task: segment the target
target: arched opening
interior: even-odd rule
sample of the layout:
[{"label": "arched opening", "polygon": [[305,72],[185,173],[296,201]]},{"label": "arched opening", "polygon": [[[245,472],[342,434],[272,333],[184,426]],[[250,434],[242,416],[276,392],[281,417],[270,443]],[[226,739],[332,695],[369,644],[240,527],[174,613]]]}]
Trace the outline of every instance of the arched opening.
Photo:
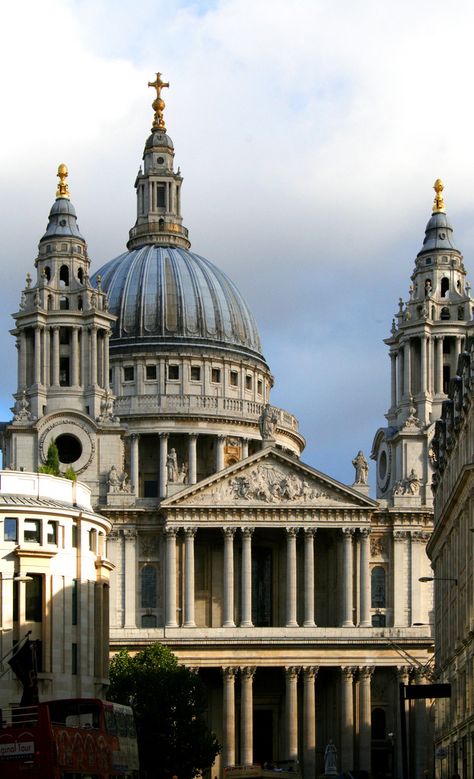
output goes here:
[{"label": "arched opening", "polygon": [[53,308],[53,299],[52,295],[48,295],[47,302],[47,306],[48,310],[52,310]]},{"label": "arched opening", "polygon": [[78,310],[81,311],[83,310],[83,301],[82,296],[78,296],[77,305]]},{"label": "arched opening", "polygon": [[459,306],[458,309],[458,320],[460,321],[464,320],[464,308],[463,306]]},{"label": "arched opening", "polygon": [[60,299],[60,310],[69,310],[69,301],[67,297],[65,296],[61,296]]},{"label": "arched opening", "polygon": [[84,274],[83,269],[81,268],[78,269],[77,277],[80,283],[83,284]]},{"label": "arched opening", "polygon": [[445,277],[444,276],[441,280],[441,297],[446,297],[449,290],[449,279]]},{"label": "arched opening", "polygon": [[386,582],[385,569],[381,566],[376,566],[372,569],[371,576],[371,608],[386,608]]},{"label": "arched opening", "polygon": [[441,312],[440,316],[441,320],[449,320],[450,318],[450,312],[448,308],[447,307],[443,307],[441,310]]},{"label": "arched opening", "polygon": [[60,286],[63,287],[69,286],[69,269],[66,265],[62,265],[60,269],[60,273],[59,277],[60,281]]},{"label": "arched opening", "polygon": [[51,270],[49,266],[44,266],[44,275],[47,281],[49,282],[51,279]]}]

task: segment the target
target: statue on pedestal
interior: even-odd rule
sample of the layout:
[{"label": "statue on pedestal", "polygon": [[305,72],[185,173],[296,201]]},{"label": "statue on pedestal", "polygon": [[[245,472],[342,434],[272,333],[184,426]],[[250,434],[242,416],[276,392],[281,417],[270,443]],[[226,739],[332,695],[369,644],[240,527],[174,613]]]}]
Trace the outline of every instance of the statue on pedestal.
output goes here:
[{"label": "statue on pedestal", "polygon": [[324,772],[326,776],[338,776],[337,765],[337,750],[331,739],[330,740],[326,747],[325,752],[324,758],[325,762]]}]

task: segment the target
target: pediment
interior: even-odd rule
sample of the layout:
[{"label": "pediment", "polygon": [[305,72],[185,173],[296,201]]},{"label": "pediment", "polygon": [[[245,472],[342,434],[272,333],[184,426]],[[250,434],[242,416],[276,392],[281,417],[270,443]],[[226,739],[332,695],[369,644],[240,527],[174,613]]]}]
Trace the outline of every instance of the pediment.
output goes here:
[{"label": "pediment", "polygon": [[188,488],[162,502],[162,508],[184,506],[222,506],[302,508],[308,507],[313,508],[373,508],[378,504],[367,497],[293,458],[274,449],[266,449]]}]

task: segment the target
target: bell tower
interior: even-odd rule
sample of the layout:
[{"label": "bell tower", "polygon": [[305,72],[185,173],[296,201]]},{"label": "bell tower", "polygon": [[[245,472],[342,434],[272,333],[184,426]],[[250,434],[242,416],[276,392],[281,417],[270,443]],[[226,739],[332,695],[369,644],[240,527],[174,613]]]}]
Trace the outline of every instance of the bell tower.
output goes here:
[{"label": "bell tower", "polygon": [[473,319],[474,307],[461,252],[456,248],[452,227],[445,210],[442,181],[437,179],[434,186],[435,196],[431,217],[428,222],[422,247],[416,258],[407,301],[400,298],[398,310],[392,323],[391,336],[384,341],[388,345],[391,364],[391,404],[386,416],[388,426],[378,430],[374,439],[372,457],[377,463],[377,498],[387,500],[390,506],[431,506],[432,453],[430,448],[436,420],[440,417],[442,404],[447,395],[450,380],[455,374],[458,357],[474,327]]}]

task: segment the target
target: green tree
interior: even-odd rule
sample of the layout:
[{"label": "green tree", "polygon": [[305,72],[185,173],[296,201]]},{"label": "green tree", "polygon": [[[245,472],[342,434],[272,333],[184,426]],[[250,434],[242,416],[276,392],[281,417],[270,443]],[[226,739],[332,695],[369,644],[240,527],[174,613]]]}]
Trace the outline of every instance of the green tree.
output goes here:
[{"label": "green tree", "polygon": [[40,467],[39,472],[48,474],[56,476],[60,476],[60,469],[59,454],[57,446],[54,440],[52,440],[48,448],[46,461],[44,465]]},{"label": "green tree", "polygon": [[68,479],[72,481],[77,481],[77,475],[72,466],[68,466],[64,474],[64,478]]},{"label": "green tree", "polygon": [[177,659],[170,650],[159,643],[155,643],[132,657],[126,650],[120,651],[111,661],[109,699],[116,702],[131,705],[135,714],[141,770],[148,778],[159,776],[168,779],[175,775],[182,779],[191,779],[211,767],[220,747],[215,737],[209,730],[205,720],[206,700],[204,687],[199,677],[178,663]]}]

